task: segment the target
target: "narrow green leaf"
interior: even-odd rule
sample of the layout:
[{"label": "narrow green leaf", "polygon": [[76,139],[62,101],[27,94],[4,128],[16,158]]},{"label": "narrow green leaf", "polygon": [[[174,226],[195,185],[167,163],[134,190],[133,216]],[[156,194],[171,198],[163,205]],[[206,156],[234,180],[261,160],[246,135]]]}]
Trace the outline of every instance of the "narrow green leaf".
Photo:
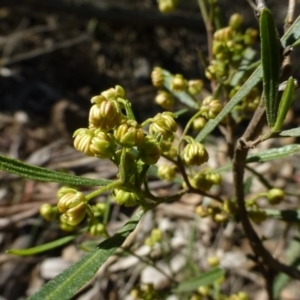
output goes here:
[{"label": "narrow green leaf", "polygon": [[292,222],[299,222],[300,220],[300,210],[285,210],[269,209],[265,209],[265,213],[266,212],[268,217],[274,218],[277,219],[291,223]]},{"label": "narrow green leaf", "polygon": [[38,254],[44,252],[61,246],[66,244],[71,241],[75,239],[76,236],[74,235],[70,236],[67,236],[48,243],[34,247],[25,249],[11,249],[6,251],[6,253],[13,254],[13,255],[26,256]]},{"label": "narrow green leaf", "polygon": [[199,105],[197,103],[194,99],[190,94],[184,91],[180,92],[174,92],[171,88],[171,82],[174,76],[169,72],[167,70],[163,70],[164,78],[164,85],[174,96],[178,98],[181,102],[189,107],[196,109],[199,109]]},{"label": "narrow green leaf", "polygon": [[129,220],[115,235],[99,244],[96,250],[86,255],[79,261],[47,283],[42,288],[42,289],[27,299],[34,300],[65,300],[69,299],[87,282],[91,279],[103,264],[123,243],[129,235],[135,228],[143,214],[142,210]]},{"label": "narrow green leaf", "polygon": [[[272,160],[280,159],[294,154],[300,152],[300,145],[296,144],[291,144],[291,145],[275,148],[260,152],[261,153],[252,154],[248,155],[246,161],[247,163],[260,162],[264,162]],[[215,172],[220,173],[229,171],[232,169],[232,165],[233,164],[229,163],[228,164],[215,170]]]},{"label": "narrow green leaf", "polygon": [[300,145],[296,144],[292,144],[290,145],[289,145],[277,148],[270,149],[256,154],[251,154],[247,156],[247,160],[246,161],[247,163],[258,162],[262,162],[271,161],[271,160],[283,158],[296,153],[300,152]]},{"label": "narrow green leaf", "polygon": [[[244,84],[241,88],[227,104],[220,113],[215,119],[209,121],[206,125],[200,132],[196,138],[197,141],[200,142],[211,132],[215,129],[225,116],[233,110],[233,109],[252,89],[254,87],[260,82],[262,75],[262,69],[261,64],[252,74]],[[281,43],[283,47],[291,46],[296,40],[300,38],[300,15],[281,39]]]},{"label": "narrow green leaf", "polygon": [[295,86],[294,80],[293,77],[289,77],[288,82],[287,80],[286,86],[282,95],[279,105],[278,113],[274,127],[272,129],[273,132],[276,132],[280,130],[285,119],[288,111],[290,107],[294,96]]},{"label": "narrow green leaf", "polygon": [[263,72],[263,89],[264,99],[268,124],[270,128],[274,126],[276,120],[278,107],[278,97],[279,75],[281,61],[279,49],[279,41],[273,17],[269,9],[265,7],[260,10],[260,26],[261,48],[261,56]]},{"label": "narrow green leaf", "polygon": [[91,179],[79,176],[71,175],[55,171],[49,170],[45,168],[40,167],[27,164],[17,160],[0,155],[0,169],[7,172],[18,175],[25,178],[39,181],[54,182],[71,185],[92,186],[104,186],[113,182],[109,180]]},{"label": "narrow green leaf", "polygon": [[224,270],[220,268],[214,268],[194,278],[189,279],[185,281],[181,282],[175,290],[177,292],[189,292],[197,290],[200,286],[204,286],[212,284],[216,281],[224,276]]},{"label": "narrow green leaf", "polygon": [[285,130],[279,133],[281,134],[278,135],[282,136],[287,137],[296,137],[300,136],[300,127],[296,127],[298,128],[294,128],[289,130]]},{"label": "narrow green leaf", "polygon": [[261,66],[259,66],[242,86],[234,96],[226,105],[222,110],[217,116],[215,119],[209,120],[205,127],[199,133],[196,138],[196,141],[201,142],[209,133],[215,129],[217,125],[221,122],[226,115],[232,111],[235,106],[241,102],[241,101],[252,89],[254,87],[260,82],[262,75],[262,70]]}]

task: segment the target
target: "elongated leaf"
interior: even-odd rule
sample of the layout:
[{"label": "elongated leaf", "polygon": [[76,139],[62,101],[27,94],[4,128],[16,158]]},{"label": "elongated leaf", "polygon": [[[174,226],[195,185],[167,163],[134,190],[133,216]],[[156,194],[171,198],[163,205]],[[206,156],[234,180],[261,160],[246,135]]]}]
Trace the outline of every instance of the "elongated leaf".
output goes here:
[{"label": "elongated leaf", "polygon": [[220,268],[217,268],[210,270],[194,278],[189,279],[180,283],[176,289],[176,292],[189,292],[197,290],[200,286],[204,286],[212,284],[216,281],[224,276],[224,270]]},{"label": "elongated leaf", "polygon": [[[244,84],[241,88],[227,104],[216,118],[212,120],[210,120],[197,136],[196,139],[200,143],[208,134],[214,130],[226,115],[232,111],[232,110],[252,89],[254,87],[260,82],[262,75],[262,68],[260,65],[252,74]],[[286,47],[293,44],[296,40],[300,38],[300,15],[290,28],[280,40],[283,47]]]},{"label": "elongated leaf", "polygon": [[277,116],[275,124],[273,128],[272,127],[272,131],[276,132],[280,130],[285,119],[289,109],[290,109],[293,98],[294,97],[295,85],[293,77],[290,77],[287,82],[279,104],[279,107]]},{"label": "elongated leaf", "polygon": [[300,220],[300,210],[285,210],[269,209],[265,209],[265,213],[266,212],[268,217],[273,217],[271,218],[279,219],[283,221],[290,222],[299,222]]},{"label": "elongated leaf", "polygon": [[226,115],[232,111],[235,106],[241,102],[241,101],[252,89],[254,87],[260,82],[262,75],[262,70],[261,66],[259,66],[242,86],[234,96],[226,105],[223,109],[217,116],[215,119],[209,120],[205,127],[199,133],[196,138],[196,141],[201,142],[209,133],[215,129],[217,125],[221,122]]},{"label": "elongated leaf", "polygon": [[247,160],[246,161],[247,163],[256,162],[262,162],[271,161],[271,160],[283,158],[296,153],[300,152],[300,145],[295,144],[291,144],[291,145],[270,149],[257,154],[251,154],[247,156]]},{"label": "elongated leaf", "polygon": [[79,261],[43,286],[41,290],[29,298],[31,300],[68,300],[87,282],[94,276],[97,271],[103,264],[123,243],[129,235],[135,228],[143,214],[143,212],[141,211],[134,216],[112,237],[104,241],[98,245],[98,249],[86,255]]},{"label": "elongated leaf", "polygon": [[11,249],[6,251],[6,253],[22,256],[26,256],[33,255],[47,251],[61,246],[73,240],[77,236],[73,235],[72,236],[68,236],[45,244],[30,248],[24,249]]},{"label": "elongated leaf", "polygon": [[[248,155],[246,161],[247,163],[258,162],[264,162],[272,160],[280,159],[297,153],[300,152],[300,145],[295,144],[291,144],[291,145],[281,147],[267,150],[263,151],[259,153],[253,154]],[[232,165],[233,164],[229,163],[228,164],[222,167],[215,170],[215,172],[220,173],[229,171],[232,169]]]},{"label": "elongated leaf", "polygon": [[289,130],[285,130],[279,133],[281,134],[278,135],[282,136],[289,137],[296,137],[300,136],[300,127],[296,128],[294,128]]},{"label": "elongated leaf", "polygon": [[103,180],[91,179],[83,177],[72,175],[50,170],[40,167],[27,164],[17,160],[0,155],[0,169],[7,172],[18,175],[25,178],[40,181],[55,182],[72,185],[91,186],[103,186],[107,185],[113,181],[107,180]]},{"label": "elongated leaf", "polygon": [[171,89],[171,82],[174,77],[175,76],[166,70],[163,70],[164,78],[164,85],[174,96],[178,98],[181,102],[189,107],[196,109],[199,109],[199,105],[197,103],[190,95],[190,94],[184,91],[180,92],[176,92]]},{"label": "elongated leaf", "polygon": [[261,55],[263,74],[263,89],[264,99],[268,124],[271,129],[274,125],[277,117],[278,105],[279,101],[278,100],[279,73],[280,69],[281,61],[279,44],[279,40],[276,29],[273,17],[269,9],[265,7],[260,10],[260,22],[261,50]]}]

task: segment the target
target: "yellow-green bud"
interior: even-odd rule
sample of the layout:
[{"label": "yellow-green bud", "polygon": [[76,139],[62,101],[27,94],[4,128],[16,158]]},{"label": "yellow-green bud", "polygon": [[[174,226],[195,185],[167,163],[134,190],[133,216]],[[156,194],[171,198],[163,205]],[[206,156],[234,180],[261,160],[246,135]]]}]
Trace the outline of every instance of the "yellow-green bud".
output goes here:
[{"label": "yellow-green bud", "polygon": [[205,191],[209,190],[212,187],[213,183],[209,180],[207,178],[207,174],[204,172],[199,172],[192,178],[190,178],[190,182],[192,186],[193,187],[200,190]]},{"label": "yellow-green bud", "polygon": [[236,212],[236,206],[234,202],[228,199],[226,199],[223,204],[222,210],[227,213],[228,213],[232,214]]},{"label": "yellow-green bud", "polygon": [[144,139],[141,145],[138,146],[139,158],[145,163],[151,165],[156,164],[160,157],[162,152],[158,142],[154,137],[147,135]]},{"label": "yellow-green bud", "polygon": [[241,14],[236,13],[232,15],[231,16],[229,22],[229,26],[233,29],[235,30],[239,28],[240,28],[241,25],[243,21],[243,18]]},{"label": "yellow-green bud", "polygon": [[119,97],[122,98],[124,98],[125,94],[125,91],[123,87],[119,85],[116,85],[115,88],[111,88],[107,90],[102,92],[101,95],[105,97],[105,98],[109,100],[111,99],[115,99]]},{"label": "yellow-green bud", "polygon": [[94,155],[100,158],[111,158],[115,152],[117,147],[117,146],[113,137],[112,134],[101,131],[99,129],[94,132],[94,136],[91,141],[89,149]]},{"label": "yellow-green bud", "polygon": [[151,232],[151,238],[154,242],[155,243],[162,241],[162,236],[163,238],[162,231],[158,228],[154,228]]},{"label": "yellow-green bud", "polygon": [[208,96],[203,100],[202,105],[200,111],[201,111],[201,115],[205,117],[207,119],[213,119],[219,114],[222,109],[222,106],[219,100],[215,99],[214,100],[212,96]]},{"label": "yellow-green bud", "polygon": [[227,221],[228,219],[228,215],[223,213],[217,213],[213,215],[213,220],[217,223],[223,223]]},{"label": "yellow-green bud", "polygon": [[152,84],[156,87],[162,87],[164,83],[164,77],[163,70],[159,67],[155,67],[152,72],[151,74]]},{"label": "yellow-green bud", "polygon": [[92,208],[93,212],[95,217],[98,217],[103,216],[107,208],[107,204],[105,203],[96,203],[96,205],[93,205]]},{"label": "yellow-green bud", "polygon": [[208,153],[204,146],[200,143],[195,142],[193,143],[187,144],[184,149],[183,152],[182,158],[184,162],[188,165],[196,165],[198,166],[208,161],[209,157]]},{"label": "yellow-green bud", "polygon": [[195,95],[200,93],[202,90],[204,84],[202,80],[198,79],[200,80],[192,80],[188,81],[188,91],[191,95]]},{"label": "yellow-green bud", "polygon": [[160,165],[158,168],[157,172],[159,177],[167,181],[171,181],[175,178],[176,174],[176,166],[174,165],[170,165],[164,164],[166,165]]},{"label": "yellow-green bud", "polygon": [[162,153],[168,157],[173,158],[174,158],[178,156],[178,152],[176,147],[171,147],[171,149],[166,152],[164,152]]},{"label": "yellow-green bud", "polygon": [[106,235],[106,226],[104,224],[100,223],[96,224],[95,224],[91,226],[89,230],[91,234],[91,235],[95,236]]},{"label": "yellow-green bud", "polygon": [[203,296],[208,296],[210,290],[209,286],[200,286],[198,289],[199,294]]},{"label": "yellow-green bud", "polygon": [[81,203],[85,203],[86,201],[84,194],[75,190],[74,191],[67,193],[63,194],[63,195],[59,200],[57,206],[58,211],[62,213],[63,213],[76,206]]},{"label": "yellow-green bud", "polygon": [[174,135],[173,137],[166,139],[162,139],[160,142],[160,147],[162,151],[162,152],[166,152],[170,150],[172,146],[174,139]]},{"label": "yellow-green bud", "polygon": [[54,220],[57,214],[57,209],[51,205],[47,203],[45,203],[41,205],[39,211],[41,216],[47,221],[49,221]]},{"label": "yellow-green bud", "polygon": [[140,145],[143,141],[144,137],[144,133],[143,130],[139,124],[134,120],[123,120],[121,124],[115,129],[114,134],[115,137],[117,141],[122,147],[131,148]]},{"label": "yellow-green bud", "polygon": [[153,247],[155,243],[151,237],[147,237],[144,242],[145,245],[149,247]]},{"label": "yellow-green bud", "polygon": [[211,256],[209,257],[208,257],[207,261],[210,267],[215,267],[219,266],[220,262],[219,258],[216,256]]},{"label": "yellow-green bud", "polygon": [[197,206],[195,210],[196,214],[202,218],[207,217],[208,215],[208,213],[207,208],[202,205],[198,205],[200,206]]},{"label": "yellow-green bud", "polygon": [[278,204],[284,200],[285,193],[284,192],[282,189],[272,188],[274,189],[269,190],[267,194],[267,197],[270,204],[274,205]]},{"label": "yellow-green bud", "polygon": [[177,124],[174,119],[176,116],[171,112],[162,112],[164,113],[159,113],[152,119],[152,123],[149,127],[149,130],[150,134],[154,136],[158,134],[162,135],[165,139],[172,138],[177,129]]},{"label": "yellow-green bud", "polygon": [[72,226],[75,226],[79,224],[84,218],[86,214],[86,204],[82,202],[77,205],[69,209],[62,215],[62,219],[68,224]]},{"label": "yellow-green bud", "polygon": [[216,185],[220,185],[222,178],[221,180],[221,175],[219,173],[215,173],[211,172],[212,173],[207,173],[206,178],[206,179],[210,181],[214,184]]},{"label": "yellow-green bud", "polygon": [[226,28],[222,28],[216,31],[215,30],[214,36],[214,40],[221,42],[226,42],[232,39],[233,35],[233,32],[231,27],[224,27]]},{"label": "yellow-green bud", "polygon": [[61,214],[59,221],[59,225],[61,229],[62,230],[67,232],[71,232],[75,230],[76,228],[76,226],[69,225],[63,217]]},{"label": "yellow-green bud", "polygon": [[171,82],[171,90],[176,92],[180,92],[185,90],[187,87],[187,82],[181,74],[176,74],[173,78]]},{"label": "yellow-green bud", "polygon": [[131,296],[133,300],[139,300],[141,296],[141,292],[140,289],[136,288],[132,289],[130,292],[130,296]]},{"label": "yellow-green bud", "polygon": [[207,123],[207,119],[203,117],[200,117],[196,118],[193,122],[193,128],[195,131],[199,131],[204,128]]},{"label": "yellow-green bud", "polygon": [[249,211],[248,210],[248,215],[251,220],[256,223],[260,223],[266,220],[267,219],[267,215],[265,211],[257,208]]},{"label": "yellow-green bud", "polygon": [[91,143],[94,136],[94,131],[86,128],[80,128],[74,132],[73,137],[75,137],[74,142],[74,148],[79,151],[84,153],[89,156],[94,156],[94,154],[90,149]]},{"label": "yellow-green bud", "polygon": [[163,91],[159,91],[155,99],[156,104],[160,105],[163,108],[167,110],[169,110],[173,108],[175,101],[174,97],[169,92]]},{"label": "yellow-green bud", "polygon": [[57,198],[59,199],[64,195],[70,193],[75,193],[78,191],[75,189],[67,186],[63,186],[59,188],[57,192]]},{"label": "yellow-green bud", "polygon": [[[103,100],[101,97],[101,100],[97,100],[98,98],[94,99],[95,97],[91,99],[96,103],[91,107],[89,115],[89,124],[93,127],[99,129],[103,131],[108,131],[112,129],[116,126],[120,124],[122,117],[122,115],[121,110],[117,101],[113,100]],[[103,95],[102,97],[105,98]]]},{"label": "yellow-green bud", "polygon": [[250,299],[249,295],[245,292],[243,291],[241,291],[237,293],[238,300],[250,300]]},{"label": "yellow-green bud", "polygon": [[158,0],[158,5],[160,12],[164,13],[168,13],[173,11],[176,7],[177,3],[177,0]]},{"label": "yellow-green bud", "polygon": [[252,28],[248,28],[245,33],[244,37],[244,41],[245,45],[249,46],[253,45],[256,41],[258,36],[258,32],[257,30]]},{"label": "yellow-green bud", "polygon": [[114,199],[119,205],[123,205],[127,207],[135,206],[137,203],[138,198],[136,194],[134,192],[130,192],[123,189],[113,189],[112,194]]}]

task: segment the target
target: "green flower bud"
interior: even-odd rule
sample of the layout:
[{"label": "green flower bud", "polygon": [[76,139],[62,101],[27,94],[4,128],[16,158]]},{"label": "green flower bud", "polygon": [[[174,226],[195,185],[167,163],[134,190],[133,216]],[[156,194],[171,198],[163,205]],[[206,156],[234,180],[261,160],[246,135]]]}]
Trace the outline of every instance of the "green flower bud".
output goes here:
[{"label": "green flower bud", "polygon": [[66,186],[62,186],[62,187],[58,189],[57,194],[57,198],[59,199],[64,195],[70,193],[77,193],[77,190],[73,188]]},{"label": "green flower bud", "polygon": [[196,214],[202,218],[207,217],[208,215],[208,213],[207,208],[202,205],[200,205],[196,207],[195,212]]},{"label": "green flower bud", "polygon": [[117,147],[117,146],[114,139],[112,135],[101,131],[99,129],[94,132],[94,136],[91,141],[89,149],[94,155],[100,158],[111,158],[115,152]]},{"label": "green flower bud", "polygon": [[213,119],[219,114],[222,109],[222,106],[219,100],[213,99],[213,97],[212,96],[208,96],[203,100],[202,105],[200,111],[201,111],[201,115],[205,117],[207,119]]},{"label": "green flower bud", "polygon": [[59,212],[63,213],[76,206],[81,203],[85,203],[86,201],[84,194],[75,190],[75,191],[64,194],[59,200],[58,205],[57,203],[57,208]]},{"label": "green flower bud", "polygon": [[152,120],[153,123],[149,126],[149,130],[150,134],[154,136],[158,134],[162,135],[165,139],[172,138],[177,129],[177,124],[174,119],[175,117],[174,113],[168,112],[163,112],[162,114],[158,113]]},{"label": "green flower bud", "polygon": [[199,131],[204,128],[207,123],[207,119],[203,117],[200,117],[196,118],[193,122],[193,128],[195,131]]},{"label": "green flower bud", "polygon": [[167,164],[163,165],[160,165],[157,170],[158,176],[164,180],[169,181],[171,181],[175,178],[176,174],[176,166],[172,165],[168,165]]},{"label": "green flower bud", "polygon": [[245,292],[243,291],[241,291],[237,293],[238,300],[250,300],[250,299],[249,295]]},{"label": "green flower bud", "polygon": [[200,286],[198,289],[199,294],[203,296],[208,296],[209,294],[210,289],[209,286]]},{"label": "green flower bud", "polygon": [[154,137],[147,135],[144,139],[143,143],[142,144],[138,146],[139,158],[145,163],[151,165],[156,164],[160,157],[162,152],[158,142]]},{"label": "green flower bud", "polygon": [[211,256],[207,258],[207,261],[210,267],[215,267],[219,266],[220,262],[219,258],[216,256]]},{"label": "green flower bud", "polygon": [[155,243],[161,242],[163,237],[162,231],[158,228],[154,228],[151,232],[151,238],[154,242]]},{"label": "green flower bud", "polygon": [[193,187],[200,190],[205,191],[209,190],[212,186],[213,184],[214,183],[209,180],[207,175],[205,172],[201,171],[194,176],[195,177],[190,178],[190,182],[192,186]]},{"label": "green flower bud", "polygon": [[258,208],[254,208],[256,209],[253,209],[249,211],[248,210],[248,215],[251,220],[256,223],[260,223],[266,220],[267,219],[267,215],[265,211]]},{"label": "green flower bud", "polygon": [[66,221],[62,215],[60,217],[59,223],[61,230],[68,232],[73,232],[76,228],[76,226],[69,225]]},{"label": "green flower bud", "polygon": [[233,37],[233,31],[231,27],[224,27],[226,28],[222,28],[216,31],[215,30],[214,36],[214,40],[221,42],[226,42],[232,39]]},{"label": "green flower bud", "polygon": [[121,124],[115,129],[114,134],[114,135],[116,139],[120,145],[127,148],[131,148],[140,145],[143,141],[144,137],[144,133],[143,130],[139,124],[134,120],[123,120]]},{"label": "green flower bud", "polygon": [[89,230],[91,235],[95,236],[106,235],[106,226],[104,224],[100,223],[96,224],[95,224],[91,226]]},{"label": "green flower bud", "polygon": [[79,224],[84,218],[86,214],[86,204],[82,202],[77,205],[69,209],[62,215],[62,219],[68,224],[72,226],[75,226]]},{"label": "green flower bud", "polygon": [[220,174],[219,173],[215,173],[211,172],[212,173],[207,173],[206,175],[206,179],[210,181],[211,182],[216,185],[220,185],[222,179]]},{"label": "green flower bud", "polygon": [[267,197],[270,204],[274,205],[278,204],[284,200],[285,193],[284,192],[282,189],[272,188],[274,189],[269,190],[267,194]]},{"label": "green flower bud", "polygon": [[229,22],[229,26],[233,29],[235,30],[239,28],[240,28],[241,24],[243,23],[243,19],[242,15],[241,15],[237,13],[236,13],[232,15],[231,16]]},{"label": "green flower bud", "polygon": [[228,215],[223,213],[216,213],[215,215],[214,213],[213,220],[217,223],[223,223],[227,221],[228,219]]},{"label": "green flower bud", "polygon": [[158,5],[160,12],[164,13],[168,13],[173,11],[176,8],[177,4],[178,1],[176,0],[158,0]]},{"label": "green flower bud", "polygon": [[178,156],[178,152],[176,147],[171,147],[171,149],[166,152],[164,152],[162,153],[168,157],[172,158],[176,158]]},{"label": "green flower bud", "polygon": [[163,70],[159,67],[155,67],[152,72],[151,75],[152,82],[153,86],[158,87],[162,87],[164,83],[164,77]]},{"label": "green flower bud", "polygon": [[40,215],[47,221],[51,221],[55,219],[57,214],[57,209],[51,205],[47,203],[45,203],[41,205],[39,211]]},{"label": "green flower bud", "polygon": [[137,203],[138,198],[136,194],[134,192],[130,192],[123,189],[113,189],[112,194],[114,199],[119,205],[123,205],[127,207],[135,206]]},{"label": "green flower bud", "polygon": [[160,105],[163,108],[167,110],[172,109],[174,105],[175,101],[174,97],[169,93],[165,91],[159,91],[155,99],[156,104]]},{"label": "green flower bud", "polygon": [[208,161],[209,157],[208,153],[204,146],[200,143],[198,143],[194,142],[194,143],[187,144],[184,149],[183,152],[182,158],[184,162],[188,165],[198,165],[198,166]]},{"label": "green flower bud", "polygon": [[[89,123],[91,126],[101,130],[102,131],[108,131],[112,129],[121,123],[122,115],[121,110],[117,101],[113,100],[102,100],[102,98],[101,99],[100,103],[96,100],[95,104],[91,107],[89,115]],[[103,95],[102,97],[105,98]]]},{"label": "green flower bud", "polygon": [[170,150],[173,144],[174,139],[174,135],[173,137],[166,139],[162,139],[160,142],[160,147],[162,151],[162,152],[166,152]]},{"label": "green flower bud", "polygon": [[234,214],[236,211],[236,204],[232,201],[227,199],[227,200],[224,201],[222,208],[223,211],[230,214]]},{"label": "green flower bud", "polygon": [[248,28],[245,33],[244,37],[244,41],[245,45],[250,46],[251,46],[256,42],[258,35],[259,34],[257,30],[252,28]]},{"label": "green flower bud", "polygon": [[198,79],[200,80],[192,80],[188,81],[188,91],[191,95],[195,95],[200,93],[202,90],[204,84],[202,80]]},{"label": "green flower bud", "polygon": [[184,91],[187,87],[187,82],[181,74],[176,74],[173,78],[171,82],[171,90],[175,92],[180,92]]},{"label": "green flower bud", "polygon": [[111,88],[107,90],[102,92],[101,95],[105,97],[106,99],[110,100],[114,100],[118,98],[118,97],[123,98],[124,98],[125,94],[125,92],[124,88],[119,85],[116,85],[115,88]]},{"label": "green flower bud", "polygon": [[107,204],[105,203],[96,203],[96,205],[93,205],[92,208],[94,216],[97,217],[103,216],[105,213],[107,208]]},{"label": "green flower bud", "polygon": [[79,151],[84,153],[89,156],[94,156],[94,154],[90,149],[90,147],[94,134],[93,130],[92,130],[85,128],[80,128],[74,132],[73,137],[75,137],[74,144],[74,148]]}]

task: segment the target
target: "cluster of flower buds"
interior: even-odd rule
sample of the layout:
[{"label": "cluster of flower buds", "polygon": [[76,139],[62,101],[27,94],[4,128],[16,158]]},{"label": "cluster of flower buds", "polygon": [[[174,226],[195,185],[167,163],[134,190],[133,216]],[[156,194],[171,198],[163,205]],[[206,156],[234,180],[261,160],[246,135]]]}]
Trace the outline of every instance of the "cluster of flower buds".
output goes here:
[{"label": "cluster of flower buds", "polygon": [[214,56],[214,58],[210,65],[207,68],[205,73],[207,78],[210,80],[223,81],[230,76],[230,71],[234,68],[239,65],[243,57],[245,49],[249,46],[253,45],[256,40],[258,33],[255,29],[247,29],[245,33],[242,33],[240,29],[242,24],[243,20],[242,16],[238,14],[233,14],[230,19],[227,27],[219,29],[214,33],[213,40],[213,47],[212,51]]},{"label": "cluster of flower buds", "polygon": [[64,187],[58,191],[58,196],[59,200],[57,206],[58,212],[62,213],[61,218],[63,222],[69,224],[67,225],[75,226],[82,222],[86,215],[87,206],[87,202],[84,194],[72,188]]},{"label": "cluster of flower buds", "polygon": [[222,106],[219,100],[217,99],[213,99],[212,95],[207,97],[203,99],[202,104],[200,110],[202,116],[207,119],[213,119],[219,114],[222,109]]},{"label": "cluster of flower buds", "polygon": [[136,300],[153,300],[160,299],[161,293],[160,291],[155,290],[153,284],[144,284],[146,285],[136,287],[130,291],[130,293],[131,299]]}]

